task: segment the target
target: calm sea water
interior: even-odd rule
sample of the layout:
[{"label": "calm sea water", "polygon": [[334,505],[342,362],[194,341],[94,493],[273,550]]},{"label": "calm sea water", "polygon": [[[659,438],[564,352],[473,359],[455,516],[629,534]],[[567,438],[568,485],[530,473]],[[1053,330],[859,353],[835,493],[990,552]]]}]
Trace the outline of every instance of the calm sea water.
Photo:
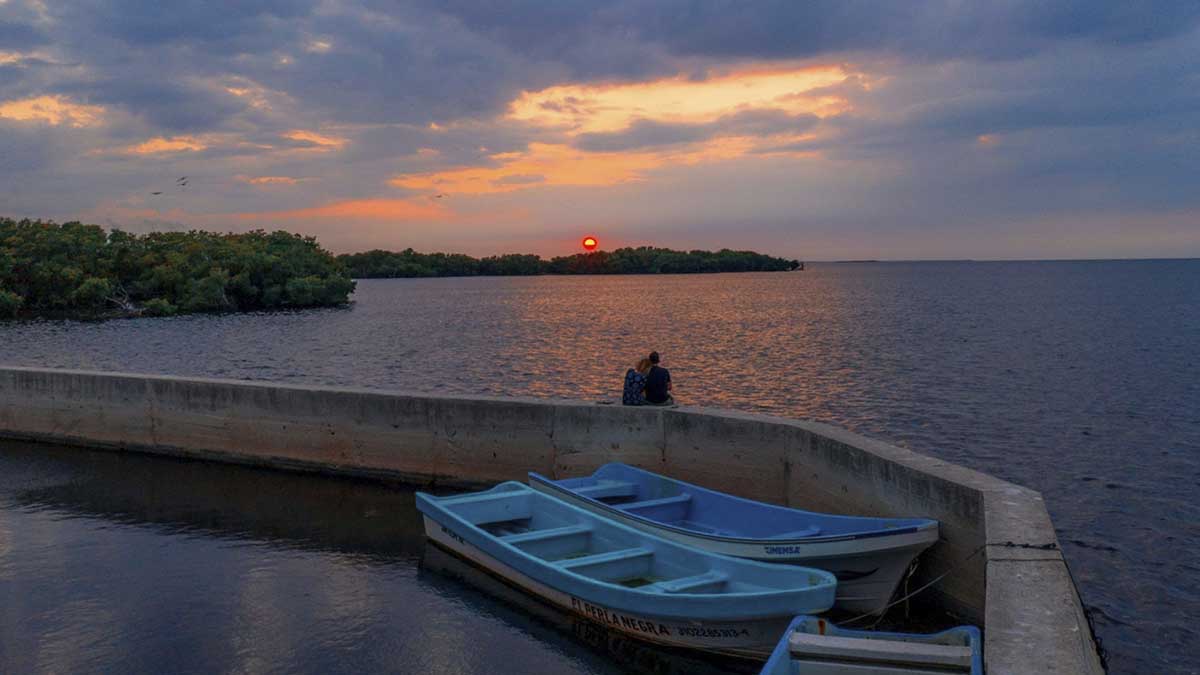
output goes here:
[{"label": "calm sea water", "polygon": [[[617,399],[623,371],[642,352],[660,350],[683,402],[825,420],[1044,491],[1066,554],[1116,672],[1200,672],[1200,357],[1200,260],[1118,262],[948,263],[817,265],[802,273],[659,277],[588,277],[363,281],[351,309],[102,322],[24,322],[0,324],[0,363],[243,378],[450,393]],[[486,650],[518,640],[523,672],[626,669],[638,658],[680,666],[654,651],[622,659],[601,639],[587,639],[557,623],[529,623],[525,611],[442,574],[422,572],[416,522],[364,526],[373,507],[384,521],[404,493],[323,486],[326,481],[226,468],[169,469],[222,472],[219,479],[196,480],[170,517],[159,517],[160,501],[188,480],[135,481],[104,463],[72,452],[43,460],[7,446],[0,454],[0,576],[0,600],[31,598],[0,607],[0,667],[38,644],[54,644],[43,660],[14,662],[71,671],[73,653],[105,654],[144,667],[196,662],[204,669],[309,668],[326,672],[412,662],[466,672],[488,663]],[[83,592],[103,580],[122,590],[120,573],[136,577],[136,601]],[[224,483],[284,483],[265,501],[256,492],[226,501]],[[345,489],[349,527],[321,515],[328,492]],[[67,617],[95,614],[90,632],[71,631]],[[474,652],[454,630],[473,628],[483,646]],[[39,498],[37,480],[69,496]],[[167,610],[179,612],[170,630],[161,629]],[[427,638],[435,634],[454,647],[443,650]]]}]

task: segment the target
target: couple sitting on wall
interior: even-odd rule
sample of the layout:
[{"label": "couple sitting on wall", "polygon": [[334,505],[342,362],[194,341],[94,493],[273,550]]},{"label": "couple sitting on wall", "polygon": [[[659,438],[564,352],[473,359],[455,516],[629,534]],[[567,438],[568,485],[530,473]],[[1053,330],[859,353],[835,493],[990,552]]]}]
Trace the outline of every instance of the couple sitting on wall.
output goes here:
[{"label": "couple sitting on wall", "polygon": [[675,402],[671,395],[672,385],[669,371],[659,365],[660,355],[656,351],[640,359],[635,366],[626,372],[622,401],[623,405],[645,405],[666,406],[673,405]]}]

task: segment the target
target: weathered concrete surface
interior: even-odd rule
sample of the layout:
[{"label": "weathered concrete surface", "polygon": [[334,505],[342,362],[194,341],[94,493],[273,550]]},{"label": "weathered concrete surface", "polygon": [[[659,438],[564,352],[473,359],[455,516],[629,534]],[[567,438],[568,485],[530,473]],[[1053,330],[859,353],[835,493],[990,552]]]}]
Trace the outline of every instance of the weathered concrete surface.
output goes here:
[{"label": "weathered concrete surface", "polygon": [[929,590],[941,606],[985,628],[985,660],[990,673],[1100,672],[1093,641],[1040,494],[990,476],[821,423],[694,408],[630,408],[570,401],[500,398],[459,398],[236,381],[0,367],[0,436],[267,465],[285,468],[386,477],[421,483],[480,483],[523,478],[529,469],[556,476],[583,474],[608,461],[622,461],[751,498],[814,509],[861,515],[934,517],[941,521],[942,541],[923,557],[916,584],[947,574]]}]

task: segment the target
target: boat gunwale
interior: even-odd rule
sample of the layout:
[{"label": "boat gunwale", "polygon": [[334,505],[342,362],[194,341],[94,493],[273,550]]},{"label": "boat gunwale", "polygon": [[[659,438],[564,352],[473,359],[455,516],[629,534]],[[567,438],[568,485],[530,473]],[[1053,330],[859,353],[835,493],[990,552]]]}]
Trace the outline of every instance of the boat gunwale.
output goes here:
[{"label": "boat gunwale", "polygon": [[[619,517],[638,521],[657,529],[667,530],[686,536],[731,544],[755,546],[802,546],[813,544],[875,539],[900,535],[932,532],[931,542],[938,541],[940,524],[936,519],[921,518],[905,519],[880,518],[884,520],[923,520],[920,524],[890,529],[879,529],[842,535],[819,535],[794,539],[772,539],[718,535],[681,527],[642,516],[633,511],[623,510],[599,500],[579,493],[558,484],[555,480],[532,471],[527,473],[529,481],[568,495],[573,499],[584,500],[590,505],[595,505]],[[597,470],[606,466],[618,465],[653,476],[664,478],[673,482],[711,494],[763,508],[785,510],[822,517],[854,518],[858,516],[845,516],[815,512],[770,504],[716,491],[618,462],[601,465]]]}]

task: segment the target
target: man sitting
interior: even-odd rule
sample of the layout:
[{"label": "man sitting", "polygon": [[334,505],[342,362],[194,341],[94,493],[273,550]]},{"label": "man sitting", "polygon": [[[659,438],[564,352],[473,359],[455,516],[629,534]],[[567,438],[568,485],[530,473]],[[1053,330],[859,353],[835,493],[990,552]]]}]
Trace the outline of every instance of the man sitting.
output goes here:
[{"label": "man sitting", "polygon": [[660,357],[659,352],[655,351],[649,355],[651,367],[646,377],[645,394],[647,403],[651,405],[666,406],[675,404],[671,394],[672,386],[670,374],[667,369],[659,365]]}]

